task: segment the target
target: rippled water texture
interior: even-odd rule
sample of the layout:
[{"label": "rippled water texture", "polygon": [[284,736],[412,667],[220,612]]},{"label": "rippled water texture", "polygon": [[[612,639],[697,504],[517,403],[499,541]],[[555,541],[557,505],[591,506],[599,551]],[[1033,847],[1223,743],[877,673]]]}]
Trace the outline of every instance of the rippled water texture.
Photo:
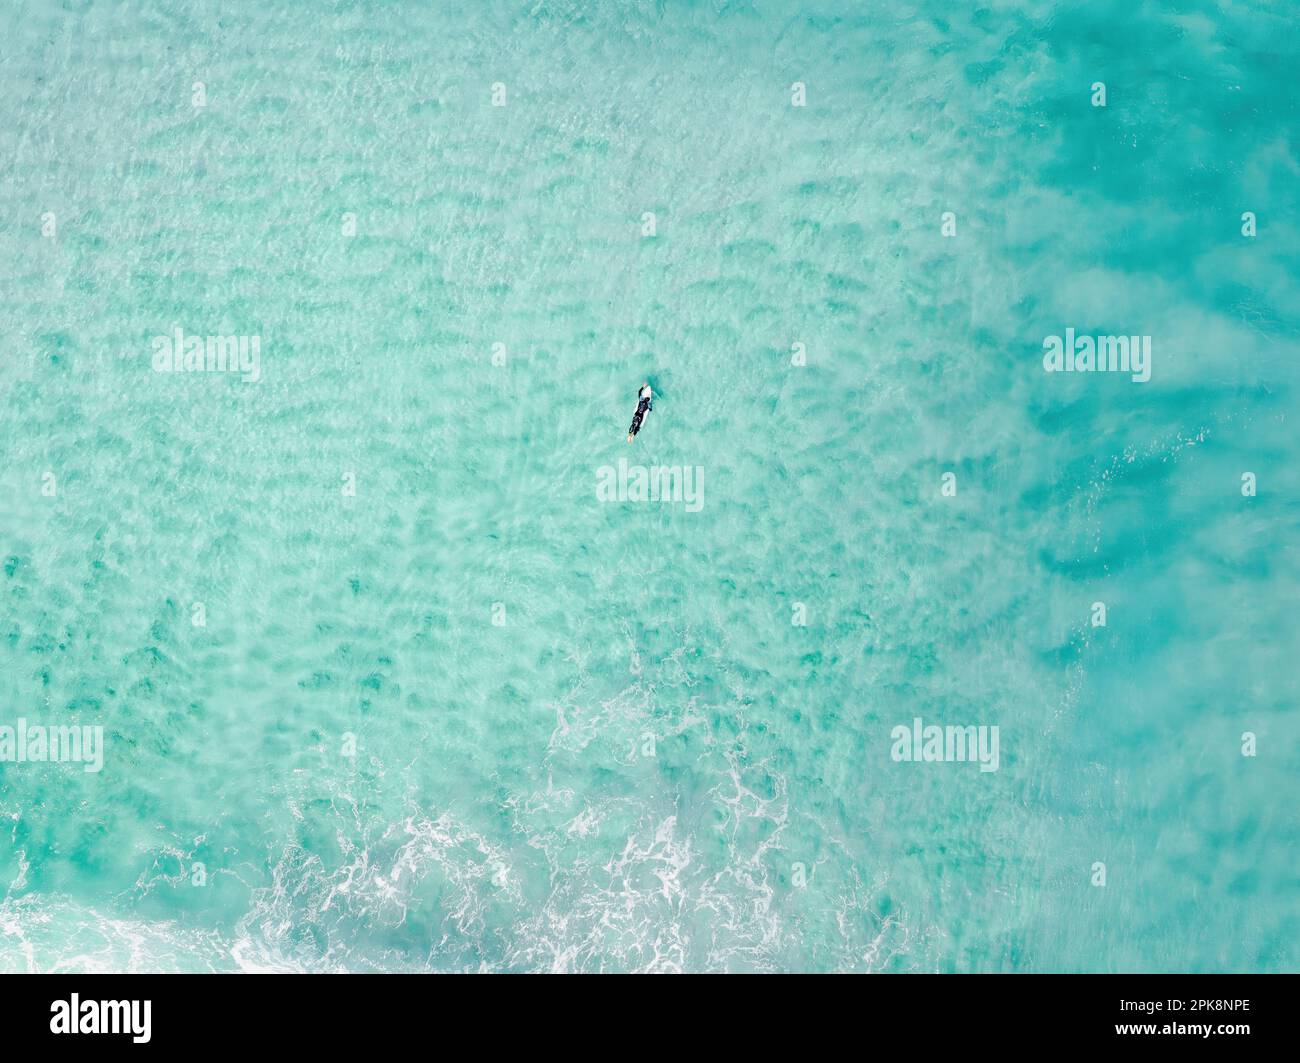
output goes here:
[{"label": "rippled water texture", "polygon": [[[1295,421],[1300,300],[1295,4],[1031,3],[721,3],[8,3],[0,16],[0,722],[102,726],[105,765],[0,763],[0,970],[935,971],[1297,970],[1299,463]],[[1152,337],[1152,378],[1043,371],[1043,340],[1065,331]],[[895,761],[891,730],[914,721],[999,728],[1000,766]],[[258,375],[154,372],[155,340],[175,331],[259,339]],[[702,506],[598,499],[599,470],[619,462],[702,470]],[[638,386],[648,377],[658,399],[633,447],[624,442]]]}]

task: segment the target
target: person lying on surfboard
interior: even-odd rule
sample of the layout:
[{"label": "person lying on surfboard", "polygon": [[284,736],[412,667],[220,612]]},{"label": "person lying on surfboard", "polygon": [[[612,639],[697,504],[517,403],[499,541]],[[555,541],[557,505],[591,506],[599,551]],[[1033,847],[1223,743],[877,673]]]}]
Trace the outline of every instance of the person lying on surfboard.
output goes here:
[{"label": "person lying on surfboard", "polygon": [[644,382],[638,394],[638,405],[631,423],[627,440],[629,445],[642,427],[646,414],[652,410],[652,403],[653,393],[649,383]]}]

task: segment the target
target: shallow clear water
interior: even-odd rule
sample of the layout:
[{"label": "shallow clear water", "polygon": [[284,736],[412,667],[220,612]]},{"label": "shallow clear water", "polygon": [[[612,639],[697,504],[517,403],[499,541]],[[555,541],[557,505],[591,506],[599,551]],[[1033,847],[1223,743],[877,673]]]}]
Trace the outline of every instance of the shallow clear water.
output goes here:
[{"label": "shallow clear water", "polygon": [[[1295,425],[1300,301],[1297,31],[1293,5],[999,3],[973,14],[946,4],[654,4],[102,3],[10,3],[0,15],[0,556],[0,722],[102,725],[104,768],[0,762],[0,970],[1297,970],[1297,684],[1300,460]],[[1043,371],[1043,340],[1065,332],[1152,336],[1151,378]],[[1000,766],[894,761],[890,731],[914,720],[1000,728]],[[259,375],[154,372],[154,337],[185,334],[259,337]],[[619,462],[703,468],[702,505],[598,500],[599,468]],[[633,447],[623,437],[644,378],[660,393]]]}]

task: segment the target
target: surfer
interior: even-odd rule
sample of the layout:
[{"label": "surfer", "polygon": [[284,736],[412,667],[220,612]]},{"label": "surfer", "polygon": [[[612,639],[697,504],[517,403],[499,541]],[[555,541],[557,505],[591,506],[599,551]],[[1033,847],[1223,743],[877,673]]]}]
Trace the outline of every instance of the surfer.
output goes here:
[{"label": "surfer", "polygon": [[646,414],[652,410],[652,403],[653,393],[649,383],[645,382],[639,392],[638,397],[638,405],[631,423],[627,440],[630,445],[643,424]]}]

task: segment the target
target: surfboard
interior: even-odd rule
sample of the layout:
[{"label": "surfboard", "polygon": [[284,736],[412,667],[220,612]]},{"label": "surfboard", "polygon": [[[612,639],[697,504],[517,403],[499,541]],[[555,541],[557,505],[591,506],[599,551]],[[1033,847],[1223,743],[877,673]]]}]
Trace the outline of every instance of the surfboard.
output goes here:
[{"label": "surfboard", "polygon": [[[648,406],[641,417],[640,425],[637,429],[638,432],[643,429],[651,409]],[[627,443],[632,444],[635,434],[630,431],[627,437]],[[640,409],[640,393],[638,390],[637,409]],[[655,396],[652,389],[651,400],[652,402]],[[633,419],[635,424],[636,412],[635,409]]]}]

